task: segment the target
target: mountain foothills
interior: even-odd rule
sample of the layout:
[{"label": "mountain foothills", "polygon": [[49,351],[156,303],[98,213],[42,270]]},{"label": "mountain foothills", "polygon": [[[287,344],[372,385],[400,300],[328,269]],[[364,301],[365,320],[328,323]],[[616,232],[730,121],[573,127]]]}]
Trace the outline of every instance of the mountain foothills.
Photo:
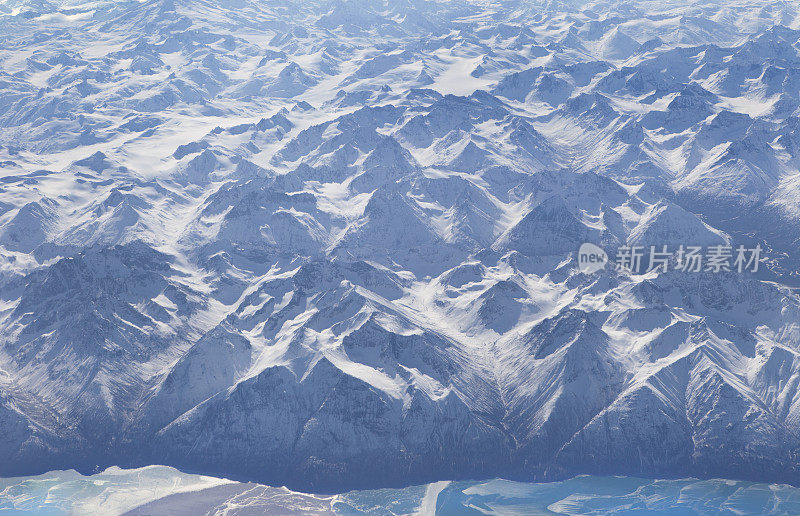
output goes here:
[{"label": "mountain foothills", "polygon": [[[163,464],[191,471],[321,492],[468,478],[559,479],[580,473],[737,478],[800,484],[800,132],[800,7],[787,2],[572,2],[152,0],[90,3],[5,0],[0,9],[0,476],[27,475],[57,469]],[[594,275],[579,272],[575,255],[582,242],[596,243],[613,258],[622,246],[762,245],[765,260],[756,273],[660,271],[637,275],[610,267]]]}]

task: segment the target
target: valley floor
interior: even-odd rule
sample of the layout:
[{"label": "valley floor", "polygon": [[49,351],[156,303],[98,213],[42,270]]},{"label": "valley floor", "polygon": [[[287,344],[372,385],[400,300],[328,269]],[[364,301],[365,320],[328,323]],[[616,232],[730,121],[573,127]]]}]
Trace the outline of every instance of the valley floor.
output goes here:
[{"label": "valley floor", "polygon": [[126,470],[114,467],[92,476],[84,476],[72,471],[51,472],[40,476],[0,479],[0,513],[19,515],[35,514],[138,515],[162,514],[179,515],[219,514],[235,515],[256,514],[352,515],[371,514],[463,514],[519,514],[608,515],[644,512],[651,514],[800,514],[800,488],[783,485],[714,479],[710,480],[682,479],[658,480],[623,477],[579,476],[566,481],[547,483],[526,483],[503,480],[442,482],[404,488],[355,491],[334,495],[319,495],[295,492],[288,489],[189,474],[164,466],[151,466],[143,468]]}]

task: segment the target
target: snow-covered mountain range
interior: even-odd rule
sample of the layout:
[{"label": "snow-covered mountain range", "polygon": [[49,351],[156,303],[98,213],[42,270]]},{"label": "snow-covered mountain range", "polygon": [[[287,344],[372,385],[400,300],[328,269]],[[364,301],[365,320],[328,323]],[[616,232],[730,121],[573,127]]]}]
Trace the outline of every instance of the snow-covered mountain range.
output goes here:
[{"label": "snow-covered mountain range", "polygon": [[[462,478],[558,479],[579,473],[737,478],[800,484],[800,140],[800,7],[784,1],[488,2],[417,0],[352,1],[170,0],[71,2],[8,0],[0,3],[0,450],[0,476],[31,474],[54,469],[163,464],[203,473],[319,491],[403,485]],[[602,246],[612,257],[621,246],[761,245],[766,253],[758,273],[579,271],[574,255],[584,241]]]}]

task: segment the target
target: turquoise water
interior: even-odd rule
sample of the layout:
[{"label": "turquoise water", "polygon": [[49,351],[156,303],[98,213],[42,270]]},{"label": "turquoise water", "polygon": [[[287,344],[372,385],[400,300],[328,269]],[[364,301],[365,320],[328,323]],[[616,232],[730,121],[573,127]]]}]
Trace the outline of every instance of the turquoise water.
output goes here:
[{"label": "turquoise water", "polygon": [[549,483],[524,483],[503,480],[444,482],[398,489],[354,491],[337,495],[314,495],[294,492],[284,488],[239,483],[217,478],[185,474],[169,467],[152,466],[133,470],[111,468],[94,476],[83,476],[73,471],[51,473],[35,477],[0,479],[0,515],[122,514],[201,514],[225,509],[231,514],[337,514],[341,515],[426,514],[457,515],[481,514],[524,515],[551,514],[576,515],[652,514],[675,515],[702,514],[777,514],[800,515],[800,489],[788,486],[724,480],[658,480],[623,477],[580,476],[566,481]]}]

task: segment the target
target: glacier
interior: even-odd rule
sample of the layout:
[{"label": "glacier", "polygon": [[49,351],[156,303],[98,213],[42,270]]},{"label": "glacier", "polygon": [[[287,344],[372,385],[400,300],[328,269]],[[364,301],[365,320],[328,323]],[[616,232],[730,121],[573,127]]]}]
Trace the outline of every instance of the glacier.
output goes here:
[{"label": "glacier", "polygon": [[[322,494],[479,481],[535,483],[579,478],[695,478],[800,485],[800,255],[800,6],[766,0],[618,1],[271,0],[1,0],[0,22],[0,478],[70,470],[86,474],[160,465],[198,474]],[[614,257],[625,246],[758,245],[766,251],[758,272],[579,271],[575,253],[588,241]]]}]

